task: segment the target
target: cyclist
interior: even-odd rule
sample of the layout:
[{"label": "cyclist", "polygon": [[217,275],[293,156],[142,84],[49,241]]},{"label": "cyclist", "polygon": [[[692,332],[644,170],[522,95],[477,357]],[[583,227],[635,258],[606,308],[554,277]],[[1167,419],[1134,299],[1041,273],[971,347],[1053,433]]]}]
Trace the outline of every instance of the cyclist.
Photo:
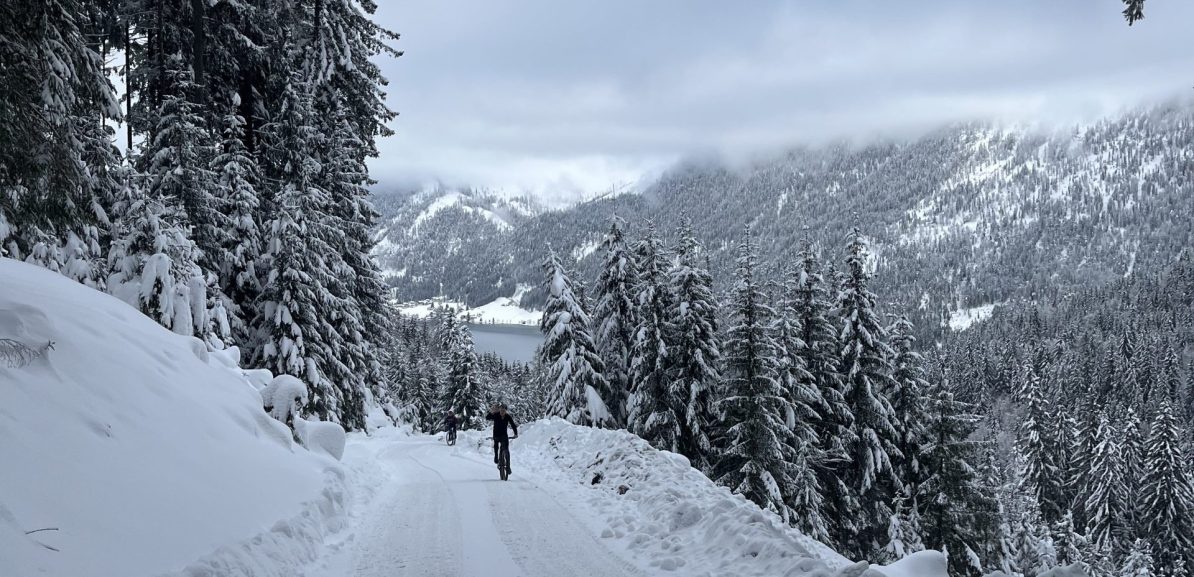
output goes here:
[{"label": "cyclist", "polygon": [[[514,434],[514,438],[517,438],[518,434],[517,424],[509,413],[505,404],[495,404],[490,408],[489,413],[485,416],[487,420],[493,421],[494,459],[495,464],[500,464],[499,459],[502,450],[505,450],[507,455],[509,451],[509,443],[510,437],[507,430],[508,427],[512,429]],[[509,463],[507,462],[506,473],[508,474],[510,470]]]},{"label": "cyclist", "polygon": [[456,432],[458,420],[453,411],[449,410],[444,418],[444,426],[447,433],[447,439],[449,444],[454,444],[456,437]]}]

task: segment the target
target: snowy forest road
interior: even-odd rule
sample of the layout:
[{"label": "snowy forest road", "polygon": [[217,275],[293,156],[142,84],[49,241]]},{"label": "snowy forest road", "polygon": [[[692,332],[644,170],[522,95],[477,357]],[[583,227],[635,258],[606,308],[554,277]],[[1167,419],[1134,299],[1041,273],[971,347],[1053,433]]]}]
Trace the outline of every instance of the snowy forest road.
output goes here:
[{"label": "snowy forest road", "polygon": [[614,577],[642,575],[639,571],[612,553],[568,511],[531,480],[519,477],[518,462],[512,463],[513,472],[510,482],[499,481],[496,466],[466,457],[427,436],[385,441],[388,445],[377,452],[375,465],[384,475],[384,483],[343,532],[340,544],[308,574],[312,577],[482,577]]}]

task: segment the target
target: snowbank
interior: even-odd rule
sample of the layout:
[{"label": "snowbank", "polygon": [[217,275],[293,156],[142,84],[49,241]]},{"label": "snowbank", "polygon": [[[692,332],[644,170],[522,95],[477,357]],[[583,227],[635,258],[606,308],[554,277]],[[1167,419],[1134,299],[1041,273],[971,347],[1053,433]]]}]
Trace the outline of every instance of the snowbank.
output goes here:
[{"label": "snowbank", "polygon": [[[70,281],[59,274],[0,257],[0,336],[37,346],[53,341],[54,347],[22,367],[0,366],[0,575],[131,577],[155,575],[290,575],[341,524],[346,496],[342,467],[332,459],[294,445],[289,429],[263,412],[260,394],[236,367],[234,350],[210,354],[194,339],[169,332],[119,300]],[[55,530],[24,534],[43,527]],[[258,383],[267,376],[253,373]]]},{"label": "snowbank", "polygon": [[[579,427],[556,418],[526,424],[511,449],[514,475],[521,475],[553,493],[568,508],[590,524],[590,529],[652,573],[692,576],[828,577],[836,575],[855,577],[946,577],[944,557],[935,552],[913,556],[887,569],[849,561],[826,546],[785,525],[779,518],[713,482],[692,467],[683,456],[655,449],[641,439],[626,432]],[[491,459],[491,450],[478,432],[465,432],[456,450],[478,459]]]}]

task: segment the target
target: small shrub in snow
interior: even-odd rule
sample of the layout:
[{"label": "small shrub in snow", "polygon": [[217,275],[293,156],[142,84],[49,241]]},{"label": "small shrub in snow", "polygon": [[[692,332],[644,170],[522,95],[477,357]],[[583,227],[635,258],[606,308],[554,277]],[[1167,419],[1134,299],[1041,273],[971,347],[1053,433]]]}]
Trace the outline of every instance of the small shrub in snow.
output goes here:
[{"label": "small shrub in snow", "polygon": [[306,385],[298,379],[290,375],[278,375],[261,392],[264,409],[274,418],[284,423],[293,430],[295,429],[294,419],[302,408],[308,401],[308,394]]},{"label": "small shrub in snow", "polygon": [[6,338],[0,338],[0,364],[10,368],[20,368],[26,366],[36,359],[44,355],[46,351],[53,349],[54,344],[52,341],[40,347],[31,347],[19,341]]}]

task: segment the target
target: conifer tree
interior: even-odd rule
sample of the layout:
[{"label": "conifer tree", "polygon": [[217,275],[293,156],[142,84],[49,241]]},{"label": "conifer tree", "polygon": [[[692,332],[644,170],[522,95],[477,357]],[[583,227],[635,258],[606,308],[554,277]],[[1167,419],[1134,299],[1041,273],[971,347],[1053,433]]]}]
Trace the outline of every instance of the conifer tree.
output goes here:
[{"label": "conifer tree", "polygon": [[1172,575],[1178,562],[1189,564],[1194,553],[1194,489],[1185,466],[1187,457],[1182,451],[1179,430],[1168,395],[1161,395],[1154,413],[1146,447],[1144,467],[1145,474],[1140,486],[1140,499],[1142,503],[1142,523],[1143,535],[1148,535],[1160,575]]},{"label": "conifer tree", "polygon": [[0,82],[5,94],[0,100],[0,214],[0,256],[31,261],[98,288],[103,288],[101,236],[106,232],[112,202],[119,189],[118,156],[111,142],[111,130],[104,121],[121,119],[122,115],[87,18],[92,6],[85,0],[49,0],[36,2],[9,2],[0,7],[0,63]]},{"label": "conifer tree", "polygon": [[1127,491],[1122,478],[1123,469],[1119,446],[1120,432],[1113,427],[1105,414],[1100,414],[1094,435],[1095,445],[1089,472],[1089,493],[1084,508],[1088,516],[1085,532],[1086,538],[1095,548],[1116,554],[1122,553],[1127,543],[1123,542],[1128,533],[1126,508],[1127,502]]},{"label": "conifer tree", "polygon": [[593,314],[593,330],[597,345],[604,363],[606,376],[610,387],[609,407],[613,421],[618,424],[625,424],[628,399],[631,388],[630,370],[638,308],[636,291],[638,272],[634,258],[624,240],[619,220],[615,218],[602,241],[601,249],[604,259],[596,286],[596,302]]},{"label": "conifer tree", "polygon": [[441,404],[445,410],[453,411],[459,419],[461,429],[482,428],[484,394],[481,378],[477,371],[475,350],[470,332],[465,323],[453,323],[449,329],[452,333],[444,353],[447,371]]},{"label": "conifer tree", "polygon": [[667,316],[671,305],[667,279],[669,268],[664,248],[652,222],[648,222],[646,236],[636,245],[635,258],[638,268],[636,288],[637,321],[631,353],[630,378],[633,385],[628,402],[627,421],[628,429],[658,448],[675,452],[679,450],[684,407],[683,401],[673,398],[669,375],[671,361],[665,338],[672,330],[671,319]]},{"label": "conifer tree", "polygon": [[972,463],[981,457],[976,441],[971,440],[977,418],[968,406],[956,400],[952,392],[940,385],[932,393],[929,400],[923,463],[925,478],[920,487],[921,526],[925,545],[930,548],[948,551],[950,566],[955,573],[976,576],[984,574],[977,552],[985,549],[984,544],[998,532],[998,504],[989,488],[985,487]]},{"label": "conifer tree", "polygon": [[820,262],[807,238],[803,244],[795,286],[796,297],[793,303],[793,314],[800,339],[793,343],[797,348],[795,356],[801,357],[817,391],[815,413],[812,423],[817,439],[818,463],[814,463],[816,476],[822,495],[822,509],[831,538],[826,540],[838,544],[857,531],[854,516],[858,506],[854,494],[846,483],[846,472],[854,466],[844,449],[851,439],[852,416],[846,404],[841,376],[838,372],[838,335],[832,319],[832,305]]},{"label": "conifer tree", "polygon": [[705,254],[692,229],[690,220],[685,218],[678,232],[678,242],[673,263],[669,272],[670,308],[666,315],[671,323],[665,342],[670,358],[668,379],[671,398],[681,419],[678,452],[686,456],[699,469],[707,470],[713,447],[710,438],[716,418],[713,408],[714,389],[720,381],[721,341],[718,326],[718,303],[713,293],[713,278],[700,261]]},{"label": "conifer tree", "polygon": [[906,316],[901,316],[889,327],[890,345],[893,350],[891,388],[885,393],[891,404],[898,434],[896,442],[900,455],[895,465],[895,472],[905,486],[904,493],[915,498],[922,473],[920,465],[920,452],[928,419],[925,413],[924,401],[928,393],[928,384],[924,377],[923,357],[913,349],[915,342],[912,323]]},{"label": "conifer tree", "polygon": [[899,436],[891,405],[882,393],[890,387],[892,351],[885,341],[887,336],[875,309],[876,296],[868,289],[869,274],[866,269],[866,243],[857,227],[850,235],[847,250],[847,273],[843,279],[838,301],[838,315],[842,323],[839,341],[840,353],[839,370],[843,377],[845,402],[852,414],[851,434],[846,447],[847,454],[854,462],[854,468],[846,473],[846,483],[856,494],[860,507],[855,513],[859,530],[840,545],[852,555],[862,558],[872,557],[882,547],[891,512],[890,505],[901,486],[893,466],[900,455],[895,443]]},{"label": "conifer tree", "polygon": [[264,184],[256,160],[243,144],[244,132],[244,119],[235,113],[224,117],[224,135],[220,153],[213,158],[211,168],[215,175],[223,209],[230,228],[222,237],[221,253],[224,257],[217,270],[220,279],[219,288],[228,301],[225,306],[230,312],[234,342],[244,344],[251,343],[247,322],[255,316],[252,309],[261,289],[257,267],[262,257],[263,245],[260,206],[257,188]]},{"label": "conifer tree", "polygon": [[755,277],[757,266],[757,248],[748,227],[739,246],[735,273],[736,283],[729,309],[733,324],[726,337],[724,377],[725,396],[717,404],[727,427],[722,439],[719,460],[714,467],[714,475],[719,483],[788,521],[793,519],[784,497],[791,494],[790,464],[793,460],[791,445],[787,438],[791,433],[785,421],[790,409],[778,381],[775,344],[766,327],[775,314],[767,305]]},{"label": "conifer tree", "polygon": [[1124,560],[1119,573],[1119,577],[1153,577],[1157,574],[1154,569],[1154,563],[1152,553],[1152,549],[1148,541],[1144,539],[1137,539],[1132,545]]},{"label": "conifer tree", "polygon": [[544,385],[548,390],[548,413],[565,419],[574,424],[599,427],[612,426],[612,418],[601,394],[608,394],[608,384],[603,375],[603,365],[589,332],[590,320],[580,297],[574,290],[572,280],[553,250],[544,264],[549,294],[540,326],[545,338],[536,358],[544,367]]},{"label": "conifer tree", "polygon": [[336,234],[327,215],[329,200],[327,193],[313,183],[319,164],[305,153],[314,145],[315,135],[310,120],[311,112],[309,92],[298,75],[294,75],[288,85],[283,117],[269,128],[267,135],[273,163],[284,171],[276,197],[277,215],[269,222],[266,279],[257,309],[261,314],[254,324],[260,332],[255,357],[276,373],[295,375],[307,384],[311,400],[308,410],[323,420],[356,422],[361,415],[341,414],[359,393],[356,389],[345,391],[342,387],[352,387],[354,383],[335,383],[329,376],[347,372],[336,355],[340,345],[335,324],[341,302],[331,290],[339,264],[327,239]]},{"label": "conifer tree", "polygon": [[1061,492],[1061,472],[1056,462],[1058,452],[1050,425],[1051,415],[1045,399],[1036,367],[1030,365],[1025,368],[1024,391],[1027,412],[1021,425],[1020,449],[1025,456],[1025,470],[1022,477],[1026,487],[1035,495],[1043,523],[1050,525],[1060,520],[1063,508]]}]

